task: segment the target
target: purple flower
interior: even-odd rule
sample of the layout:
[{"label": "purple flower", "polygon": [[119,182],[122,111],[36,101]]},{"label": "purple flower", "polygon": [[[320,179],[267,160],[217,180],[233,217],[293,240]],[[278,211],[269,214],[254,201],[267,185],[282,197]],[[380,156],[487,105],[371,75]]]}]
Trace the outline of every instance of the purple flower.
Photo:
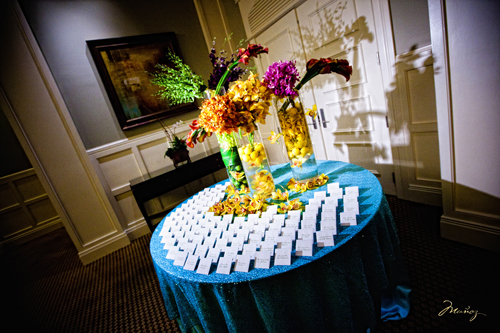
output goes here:
[{"label": "purple flower", "polygon": [[299,74],[295,66],[295,61],[278,61],[269,66],[263,78],[263,80],[278,98],[292,97],[296,97],[298,94],[294,88],[296,83],[299,79]]},{"label": "purple flower", "polygon": [[[236,54],[232,54],[229,60],[226,60],[226,51],[222,50],[219,56],[216,55],[215,44],[215,40],[209,56],[213,67],[213,71],[210,75],[208,82],[208,89],[215,90],[221,78],[226,71],[229,65],[235,62]],[[235,67],[229,75],[225,85],[226,90],[228,89],[229,83],[237,80],[248,71],[240,67]]]}]

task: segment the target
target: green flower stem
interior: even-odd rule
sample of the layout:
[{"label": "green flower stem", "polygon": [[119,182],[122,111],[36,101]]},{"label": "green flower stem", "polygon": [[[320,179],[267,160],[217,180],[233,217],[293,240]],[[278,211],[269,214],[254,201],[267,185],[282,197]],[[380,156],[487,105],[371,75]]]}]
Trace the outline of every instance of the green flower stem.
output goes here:
[{"label": "green flower stem", "polygon": [[231,64],[220,79],[215,91],[215,94],[218,95],[222,87],[225,83],[228,77],[230,72],[238,65],[238,60],[241,58],[237,58],[237,60]]}]

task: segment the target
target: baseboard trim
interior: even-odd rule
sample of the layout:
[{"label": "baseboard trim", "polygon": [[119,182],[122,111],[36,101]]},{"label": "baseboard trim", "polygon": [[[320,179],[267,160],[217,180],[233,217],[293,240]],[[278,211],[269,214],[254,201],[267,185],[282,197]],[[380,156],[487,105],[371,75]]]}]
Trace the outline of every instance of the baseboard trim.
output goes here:
[{"label": "baseboard trim", "polygon": [[52,221],[44,223],[44,224],[26,232],[24,232],[14,237],[8,239],[0,243],[0,247],[12,245],[17,245],[25,243],[48,233],[63,227],[62,222],[59,217],[55,217]]},{"label": "baseboard trim", "polygon": [[107,240],[89,248],[79,252],[78,254],[84,266],[103,257],[126,246],[130,244],[130,241],[126,233],[121,233],[107,239]]},{"label": "baseboard trim", "polygon": [[441,237],[467,244],[500,253],[500,228],[497,228],[471,221],[456,218],[442,215],[440,223]]},{"label": "baseboard trim", "polygon": [[131,241],[132,241],[141,237],[151,232],[144,218],[142,218],[134,222],[133,226],[125,230],[125,232],[130,240]]}]

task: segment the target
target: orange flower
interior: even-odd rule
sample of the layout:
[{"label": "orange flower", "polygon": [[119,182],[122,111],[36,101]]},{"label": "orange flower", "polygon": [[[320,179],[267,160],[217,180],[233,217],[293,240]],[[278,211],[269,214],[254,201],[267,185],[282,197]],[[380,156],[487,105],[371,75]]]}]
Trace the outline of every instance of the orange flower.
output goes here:
[{"label": "orange flower", "polygon": [[245,122],[248,116],[244,113],[238,112],[235,104],[231,101],[227,95],[222,96],[216,95],[204,101],[201,108],[201,112],[198,121],[198,125],[204,128],[208,132],[213,132],[219,134],[229,134],[238,130],[238,126]]}]

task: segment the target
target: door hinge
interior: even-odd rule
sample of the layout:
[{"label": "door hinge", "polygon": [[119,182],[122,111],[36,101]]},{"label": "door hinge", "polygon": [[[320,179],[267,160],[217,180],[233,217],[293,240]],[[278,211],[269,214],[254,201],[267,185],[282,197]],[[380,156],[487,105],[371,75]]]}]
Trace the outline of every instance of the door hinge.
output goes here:
[{"label": "door hinge", "polygon": [[394,184],[396,184],[395,174],[396,173],[392,172],[392,179]]},{"label": "door hinge", "polygon": [[380,56],[378,51],[376,54],[377,60],[377,64],[380,65]]},{"label": "door hinge", "polygon": [[388,116],[385,117],[386,121],[386,125],[388,129],[389,127],[389,123]]}]

